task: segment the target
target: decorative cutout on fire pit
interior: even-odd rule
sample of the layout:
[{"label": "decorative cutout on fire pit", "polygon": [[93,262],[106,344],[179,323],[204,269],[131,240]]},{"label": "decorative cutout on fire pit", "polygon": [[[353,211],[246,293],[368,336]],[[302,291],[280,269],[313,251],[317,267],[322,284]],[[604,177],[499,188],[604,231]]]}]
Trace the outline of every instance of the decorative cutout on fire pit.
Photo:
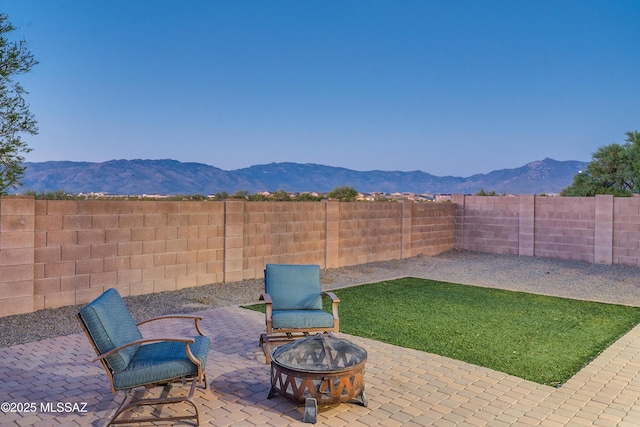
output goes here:
[{"label": "decorative cutout on fire pit", "polygon": [[316,399],[319,405],[328,405],[355,400],[367,407],[367,402],[364,390],[364,367],[367,357],[367,351],[345,339],[338,338],[329,333],[319,334],[284,345],[273,350],[271,354],[271,390],[269,394],[269,399],[277,393],[298,403],[305,403],[306,399]]}]

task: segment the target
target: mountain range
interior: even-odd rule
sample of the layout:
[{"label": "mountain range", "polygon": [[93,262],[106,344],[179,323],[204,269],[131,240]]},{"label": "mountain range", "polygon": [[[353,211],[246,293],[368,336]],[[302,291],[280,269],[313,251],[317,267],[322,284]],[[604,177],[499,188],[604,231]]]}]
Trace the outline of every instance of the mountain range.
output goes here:
[{"label": "mountain range", "polygon": [[290,192],[301,192],[305,191],[328,192],[339,186],[350,186],[361,192],[382,192],[387,193],[402,192],[446,194],[451,193],[472,194],[482,189],[500,194],[526,194],[557,193],[571,184],[574,175],[585,168],[588,163],[579,161],[560,161],[547,158],[513,169],[504,169],[467,177],[437,176],[421,171],[361,171],[309,163],[305,164],[285,162],[260,165],[229,171],[201,163],[185,163],[174,160],[112,160],[100,163],[63,161],[27,162],[20,191],[31,190],[42,192],[63,190],[70,193],[82,193],[99,192],[122,195],[145,194],[185,195],[224,192],[232,194],[238,191],[258,192],[284,190]]}]

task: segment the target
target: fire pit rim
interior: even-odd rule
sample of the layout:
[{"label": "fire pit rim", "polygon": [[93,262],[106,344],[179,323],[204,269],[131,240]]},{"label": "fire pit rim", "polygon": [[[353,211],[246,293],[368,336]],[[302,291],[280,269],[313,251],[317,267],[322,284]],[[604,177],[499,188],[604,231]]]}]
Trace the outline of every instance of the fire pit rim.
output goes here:
[{"label": "fire pit rim", "polygon": [[[366,362],[368,358],[368,352],[360,346],[346,339],[337,337],[330,332],[328,333],[319,333],[300,340],[295,341],[286,345],[277,347],[271,351],[271,363],[276,365],[284,369],[307,374],[316,375],[322,374],[326,375],[330,375],[334,373],[344,373],[358,368]],[[288,365],[278,360],[278,352],[283,353],[287,351],[291,351],[292,346],[298,346],[304,344],[304,341],[319,337],[320,335],[323,339],[326,337],[341,341],[363,353],[361,359],[356,363],[342,367],[334,368],[325,368],[324,365],[317,365],[323,367],[315,369],[311,367],[306,368]]]}]

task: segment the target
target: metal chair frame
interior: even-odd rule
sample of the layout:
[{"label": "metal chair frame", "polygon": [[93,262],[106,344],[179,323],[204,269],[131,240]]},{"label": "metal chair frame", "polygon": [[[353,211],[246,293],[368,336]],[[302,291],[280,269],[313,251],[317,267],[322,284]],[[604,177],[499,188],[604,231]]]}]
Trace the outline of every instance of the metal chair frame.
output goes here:
[{"label": "metal chair frame", "polygon": [[[194,390],[199,383],[204,390],[208,388],[206,376],[201,362],[192,353],[190,346],[195,342],[195,338],[185,337],[175,337],[145,338],[128,343],[104,353],[100,352],[80,313],[75,314],[82,328],[98,357],[91,362],[100,361],[108,376],[111,384],[112,391],[115,395],[119,390],[123,390],[125,394],[115,413],[111,418],[107,425],[142,423],[162,421],[172,421],[193,420],[199,426],[199,412],[198,407],[193,400]],[[197,366],[197,374],[184,377],[177,377],[167,381],[146,384],[142,386],[123,389],[116,388],[113,373],[106,360],[107,357],[124,349],[131,346],[148,344],[156,342],[171,342],[169,341],[185,343],[185,356]],[[191,406],[194,410],[194,414],[169,416],[147,416],[128,419],[118,419],[123,413],[141,406],[153,406],[174,404],[183,402]],[[202,316],[182,315],[166,315],[145,320],[136,324],[138,326],[155,321],[170,319],[189,319],[194,321],[195,328],[199,335],[203,336],[199,323],[203,318]],[[140,387],[150,389],[161,385],[164,389],[160,397],[135,399],[131,391]],[[175,382],[180,382],[184,385],[190,381],[189,395],[169,397],[168,393]]]},{"label": "metal chair frame", "polygon": [[[265,307],[265,314],[266,332],[260,335],[259,344],[265,354],[266,364],[270,364],[271,360],[271,352],[274,347],[290,342],[297,339],[306,337],[312,334],[327,332],[339,332],[339,323],[338,306],[341,300],[332,292],[324,291],[320,293],[322,299],[331,298],[331,313],[333,317],[333,326],[327,327],[314,328],[316,327],[301,328],[297,327],[293,328],[275,328],[273,325],[273,301],[271,295],[266,292],[266,282],[265,284],[265,292],[259,296],[259,300],[264,301]],[[265,268],[265,283],[267,275]]]}]

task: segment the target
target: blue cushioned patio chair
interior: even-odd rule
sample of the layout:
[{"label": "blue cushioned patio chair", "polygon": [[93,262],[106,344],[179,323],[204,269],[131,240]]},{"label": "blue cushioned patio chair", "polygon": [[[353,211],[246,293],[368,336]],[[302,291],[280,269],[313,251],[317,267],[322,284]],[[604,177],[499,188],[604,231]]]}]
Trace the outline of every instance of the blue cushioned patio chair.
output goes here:
[{"label": "blue cushioned patio chair", "polygon": [[[264,279],[265,291],[259,298],[265,302],[266,333],[262,334],[260,338],[260,344],[266,356],[266,363],[270,364],[270,354],[273,347],[300,338],[307,336],[311,333],[326,332],[339,332],[338,304],[340,301],[333,292],[321,292],[320,277],[320,266],[313,265],[266,264]],[[326,296],[332,300],[332,314],[323,310],[322,301]]]},{"label": "blue cushioned patio chair", "polygon": [[[110,380],[113,394],[122,389],[125,393],[124,399],[107,425],[172,420],[193,420],[199,426],[199,411],[192,398],[196,384],[200,383],[205,390],[207,386],[205,367],[210,344],[209,337],[203,336],[198,323],[203,318],[198,316],[174,315],[163,316],[146,320],[136,324],[120,294],[113,287],[80,310],[77,316],[83,329],[93,346],[98,356],[94,361],[100,361],[105,369]],[[171,318],[192,319],[198,335],[193,337],[143,338],[138,326],[152,321]],[[127,410],[144,405],[164,405],[183,402],[192,406],[195,413],[186,415],[133,417],[121,420],[116,419]],[[166,387],[160,397],[156,398],[129,399],[131,389],[140,387],[151,388],[156,386]],[[192,381],[188,396],[169,397],[168,393],[172,383]]]}]

